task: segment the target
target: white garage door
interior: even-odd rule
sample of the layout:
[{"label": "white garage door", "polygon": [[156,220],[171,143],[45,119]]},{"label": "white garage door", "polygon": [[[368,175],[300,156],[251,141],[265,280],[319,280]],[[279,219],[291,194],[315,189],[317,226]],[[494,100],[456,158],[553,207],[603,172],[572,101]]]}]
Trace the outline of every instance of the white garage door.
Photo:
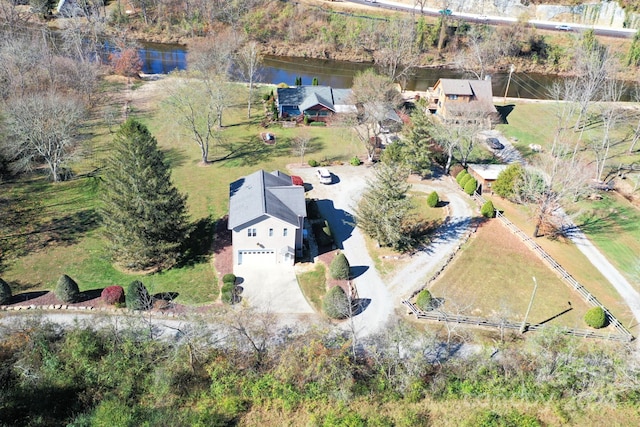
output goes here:
[{"label": "white garage door", "polygon": [[238,265],[265,264],[276,264],[275,254],[275,250],[269,249],[261,249],[259,250],[240,250],[238,253]]}]

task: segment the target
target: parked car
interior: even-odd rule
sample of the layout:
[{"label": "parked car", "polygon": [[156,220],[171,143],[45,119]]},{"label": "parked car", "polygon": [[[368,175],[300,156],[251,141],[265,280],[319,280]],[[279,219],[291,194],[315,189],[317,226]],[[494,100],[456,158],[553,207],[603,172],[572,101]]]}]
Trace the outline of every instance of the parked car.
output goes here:
[{"label": "parked car", "polygon": [[559,25],[555,27],[555,29],[563,31],[572,31],[572,27],[568,25],[564,24],[563,25]]},{"label": "parked car", "polygon": [[299,176],[291,175],[292,184],[295,185],[300,186],[304,186],[304,182],[302,178]]},{"label": "parked car", "polygon": [[331,184],[333,180],[331,174],[329,170],[325,168],[319,168],[315,171],[318,177],[320,183],[325,184]]},{"label": "parked car", "polygon": [[449,16],[452,15],[453,12],[449,9],[442,9],[444,10],[439,10],[438,14],[445,15]]},{"label": "parked car", "polygon": [[488,146],[492,149],[496,150],[500,150],[504,149],[504,145],[496,138],[487,138],[486,142]]}]

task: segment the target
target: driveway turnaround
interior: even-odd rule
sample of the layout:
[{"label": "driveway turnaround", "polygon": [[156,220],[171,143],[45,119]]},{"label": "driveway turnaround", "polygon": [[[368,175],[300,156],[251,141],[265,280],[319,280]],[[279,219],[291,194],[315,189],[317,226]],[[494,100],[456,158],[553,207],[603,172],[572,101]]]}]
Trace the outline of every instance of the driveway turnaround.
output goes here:
[{"label": "driveway turnaround", "polygon": [[242,289],[241,296],[243,303],[262,312],[285,313],[315,313],[305,298],[298,284],[293,266],[287,265],[260,266],[243,265],[234,267],[234,274],[241,279],[239,285]]}]

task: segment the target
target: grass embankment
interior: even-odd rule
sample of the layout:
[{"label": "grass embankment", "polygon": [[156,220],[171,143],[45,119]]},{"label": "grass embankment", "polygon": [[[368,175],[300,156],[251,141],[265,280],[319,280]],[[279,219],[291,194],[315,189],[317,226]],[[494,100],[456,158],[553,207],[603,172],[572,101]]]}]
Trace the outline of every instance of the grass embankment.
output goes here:
[{"label": "grass embankment", "polygon": [[[61,274],[67,274],[75,279],[82,290],[97,289],[116,284],[123,285],[140,278],[153,292],[178,292],[178,303],[198,304],[215,300],[218,293],[216,276],[208,249],[188,265],[176,267],[168,271],[146,276],[126,273],[115,269],[110,262],[101,231],[97,210],[99,206],[99,178],[82,175],[103,165],[113,136],[102,119],[94,119],[87,128],[88,136],[84,144],[86,156],[71,166],[78,177],[70,181],[53,185],[41,176],[4,184],[3,192],[13,200],[12,205],[28,210],[30,221],[25,213],[17,227],[11,225],[13,237],[20,249],[10,251],[18,257],[8,261],[1,277],[14,285],[14,293],[52,288]],[[222,143],[210,150],[211,165],[201,166],[199,148],[178,127],[175,120],[164,101],[163,84],[171,84],[171,77],[164,82],[146,82],[131,95],[131,114],[148,126],[172,167],[172,178],[180,191],[187,194],[189,213],[194,222],[211,223],[228,213],[228,183],[261,168],[270,171],[276,169],[286,170],[287,164],[301,161],[292,153],[291,139],[304,131],[312,138],[305,159],[344,161],[361,152],[344,128],[316,127],[284,129],[277,127],[268,129],[276,135],[277,143],[271,146],[263,143],[258,135],[265,130],[258,125],[264,116],[261,103],[254,108],[252,118],[247,119],[246,104],[242,103],[226,110],[223,118]],[[110,103],[103,108],[116,109],[122,93],[110,93]],[[210,236],[198,237],[201,242],[210,241]],[[122,90],[123,86],[110,85],[110,89]],[[211,227],[204,227],[205,232],[211,232]]]},{"label": "grass embankment", "polygon": [[318,312],[322,312],[322,298],[326,293],[326,269],[323,263],[318,262],[312,270],[297,274],[298,282],[303,293],[314,309]]}]

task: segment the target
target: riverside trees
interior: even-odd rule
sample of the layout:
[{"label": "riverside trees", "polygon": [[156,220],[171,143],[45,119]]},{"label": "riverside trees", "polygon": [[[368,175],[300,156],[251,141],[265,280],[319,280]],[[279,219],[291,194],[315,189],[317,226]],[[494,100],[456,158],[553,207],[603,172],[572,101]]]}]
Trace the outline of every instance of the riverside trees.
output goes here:
[{"label": "riverside trees", "polygon": [[170,181],[170,169],[165,162],[163,154],[158,150],[156,141],[145,126],[133,119],[129,119],[121,126],[114,139],[114,145],[103,176],[104,183],[102,196],[104,204],[101,212],[110,251],[115,262],[130,269],[168,268],[178,260],[183,243],[188,233],[188,227],[185,201],[186,197],[180,194]]}]

